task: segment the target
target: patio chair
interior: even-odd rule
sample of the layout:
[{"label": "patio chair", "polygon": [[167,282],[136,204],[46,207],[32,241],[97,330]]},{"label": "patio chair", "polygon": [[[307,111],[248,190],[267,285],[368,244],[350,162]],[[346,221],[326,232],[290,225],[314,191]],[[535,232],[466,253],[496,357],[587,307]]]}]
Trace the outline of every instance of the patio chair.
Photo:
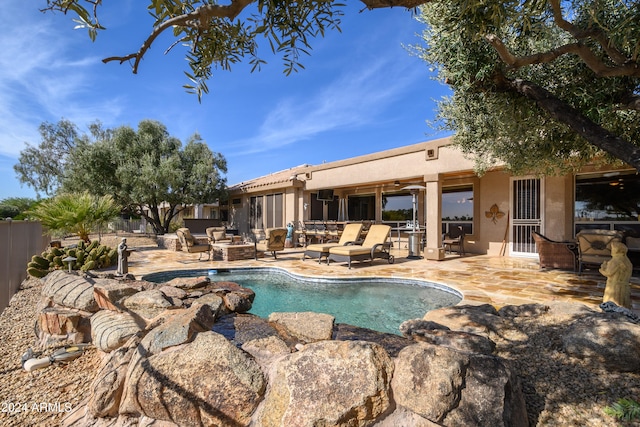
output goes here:
[{"label": "patio chair", "polygon": [[611,243],[615,241],[622,242],[623,236],[621,232],[612,230],[592,229],[586,229],[577,233],[576,237],[578,241],[578,248],[579,252],[578,259],[579,266],[578,273],[581,274],[584,265],[595,265],[599,266],[606,260],[611,260]]},{"label": "patio chair", "polygon": [[312,244],[306,247],[302,260],[304,261],[307,256],[311,258],[317,257],[319,264],[323,256],[326,257],[329,255],[329,251],[332,247],[348,245],[349,244],[354,244],[359,238],[362,227],[362,223],[350,223],[345,225],[339,240],[330,240],[326,243]]},{"label": "patio chair", "polygon": [[539,262],[540,268],[569,269],[576,271],[576,264],[577,246],[575,242],[565,241],[554,241],[533,230],[532,234],[539,257]]},{"label": "patio chair", "polygon": [[371,262],[377,258],[382,258],[387,259],[390,264],[394,262],[394,257],[389,252],[390,243],[388,241],[391,229],[390,225],[375,224],[370,226],[366,237],[361,246],[357,245],[336,246],[329,249],[329,254],[327,257],[327,265],[332,260],[338,262],[347,262],[350,270],[352,261],[363,261],[368,260]]},{"label": "patio chair", "polygon": [[183,251],[191,253],[199,253],[199,261],[201,259],[202,253],[207,253],[208,257],[207,259],[210,259],[210,244],[199,244],[193,236],[188,228],[181,228],[176,231],[176,233]]},{"label": "patio chair", "polygon": [[445,234],[443,238],[443,246],[446,252],[448,248],[448,253],[452,253],[453,247],[457,247],[457,251],[461,256],[465,256],[464,244],[465,232],[463,226],[458,226],[448,233],[450,234]]},{"label": "patio chair", "polygon": [[274,258],[277,259],[276,252],[284,250],[285,246],[285,242],[287,234],[287,228],[271,228],[265,230],[265,240],[260,241],[256,245],[256,251],[271,252]]},{"label": "patio chair", "polygon": [[210,227],[205,230],[208,238],[209,244],[230,243],[232,242],[232,237],[227,236],[226,231],[224,227]]}]

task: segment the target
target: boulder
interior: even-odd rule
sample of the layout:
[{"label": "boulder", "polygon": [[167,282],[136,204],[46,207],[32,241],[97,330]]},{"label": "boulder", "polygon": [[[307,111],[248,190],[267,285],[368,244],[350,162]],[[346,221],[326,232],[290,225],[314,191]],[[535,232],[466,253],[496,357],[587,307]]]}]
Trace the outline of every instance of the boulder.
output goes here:
[{"label": "boulder", "polygon": [[121,400],[128,365],[140,341],[140,335],[138,334],[131,337],[126,344],[111,352],[98,371],[90,387],[91,393],[87,405],[90,412],[93,417],[113,417],[118,415],[118,411]]},{"label": "boulder", "polygon": [[48,342],[51,338],[63,340],[69,340],[75,343],[85,343],[90,341],[91,337],[91,326],[89,318],[90,313],[82,312],[78,310],[58,307],[44,307],[38,315],[37,324],[38,336],[41,341]]},{"label": "boulder", "polygon": [[382,347],[376,344],[363,341],[322,341],[306,345],[302,351],[288,355],[274,362],[270,376],[270,389],[261,408],[254,418],[256,425],[264,427],[285,426],[289,427],[304,426],[362,426],[370,424],[388,410],[390,405],[390,380],[393,373],[393,363]]},{"label": "boulder", "polygon": [[[243,346],[246,342],[279,335],[275,328],[264,319],[251,314],[230,314],[220,317],[212,327],[213,331],[222,335],[226,338],[233,344],[239,347]],[[287,343],[288,347],[293,347],[296,343]]]},{"label": "boulder", "polygon": [[428,343],[440,346],[448,347],[462,352],[486,354],[491,354],[495,351],[496,344],[488,338],[483,336],[461,331],[456,331],[436,329],[426,330],[414,331],[412,337],[415,341]]},{"label": "boulder", "polygon": [[418,343],[402,350],[396,360],[396,370],[392,382],[393,393],[396,403],[428,420],[444,426],[501,426],[526,427],[528,423],[526,408],[519,381],[503,359],[493,356],[461,352],[452,348],[438,346],[426,343]]},{"label": "boulder", "polygon": [[563,333],[561,338],[564,351],[576,358],[587,359],[591,362],[600,364],[606,369],[619,372],[636,372],[640,370],[640,325],[622,319],[619,315],[612,313],[599,313],[575,322]]},{"label": "boulder", "polygon": [[270,363],[275,359],[284,355],[291,353],[291,351],[285,342],[277,336],[269,336],[267,337],[251,340],[243,344],[241,348],[255,358],[256,360],[264,370],[267,370]]},{"label": "boulder", "polygon": [[57,270],[48,274],[44,279],[44,285],[42,291],[43,296],[51,298],[54,303],[66,307],[73,308],[90,312],[95,312],[99,310],[98,305],[94,297],[93,288],[93,283],[89,281],[85,278],[75,273],[69,273],[62,270]]},{"label": "boulder", "polygon": [[507,305],[502,307],[498,310],[498,314],[502,317],[512,318],[517,317],[534,317],[539,316],[545,314],[549,311],[549,306],[545,304],[539,304],[533,303],[535,304]]},{"label": "boulder", "polygon": [[124,307],[128,310],[143,318],[148,320],[158,316],[161,312],[174,306],[159,289],[152,289],[139,292],[125,299],[123,302]]},{"label": "boulder", "polygon": [[426,321],[431,321],[445,326],[452,330],[468,332],[491,338],[491,334],[495,334],[506,325],[503,318],[499,316],[497,310],[492,306],[488,304],[475,306],[471,305],[465,305],[442,308],[430,311],[422,319]]},{"label": "boulder", "polygon": [[94,297],[100,309],[116,311],[124,311],[124,307],[122,303],[124,299],[141,291],[140,286],[136,286],[130,283],[112,279],[96,279],[94,286]]},{"label": "boulder", "polygon": [[193,303],[205,304],[210,306],[213,312],[216,317],[220,315],[220,313],[224,312],[225,305],[223,299],[219,296],[213,293],[208,293],[210,294],[205,294],[195,299]]},{"label": "boulder", "polygon": [[91,316],[91,332],[92,340],[95,346],[102,351],[106,352],[110,352],[122,346],[129,338],[142,330],[144,326],[140,323],[129,313],[120,313],[108,310],[103,310]]},{"label": "boulder", "polygon": [[121,413],[129,413],[143,415],[157,420],[170,421],[179,420],[180,425],[199,426],[210,426],[247,425],[264,393],[266,385],[262,372],[256,362],[247,354],[234,346],[222,336],[213,332],[203,332],[196,335],[192,342],[171,348],[156,354],[144,358],[131,369],[131,361],[125,386],[125,396],[120,409]]},{"label": "boulder", "polygon": [[273,313],[269,315],[268,321],[284,328],[289,334],[305,343],[315,342],[325,340],[330,340],[332,337],[335,318],[329,314],[309,312],[293,313],[283,313]]},{"label": "boulder", "polygon": [[156,354],[167,348],[190,342],[196,333],[210,331],[215,321],[214,316],[209,305],[194,304],[188,309],[183,309],[172,311],[171,316],[158,326],[154,328],[146,335],[141,344],[147,354]]},{"label": "boulder", "polygon": [[165,283],[165,285],[187,290],[188,289],[194,289],[203,288],[211,284],[210,278],[205,276],[200,277],[191,277],[193,278],[185,277],[179,277],[171,280]]}]

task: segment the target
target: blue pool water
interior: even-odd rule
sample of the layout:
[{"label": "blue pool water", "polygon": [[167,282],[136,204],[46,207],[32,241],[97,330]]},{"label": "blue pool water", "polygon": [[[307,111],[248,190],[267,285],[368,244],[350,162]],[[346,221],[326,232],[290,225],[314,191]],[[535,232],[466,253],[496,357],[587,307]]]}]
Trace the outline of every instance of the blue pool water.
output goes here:
[{"label": "blue pool water", "polygon": [[294,275],[285,271],[276,269],[253,268],[249,269],[203,270],[187,270],[149,274],[142,279],[154,282],[163,282],[178,277],[209,276],[212,282],[221,281],[231,281],[251,289],[257,294],[250,313],[265,318],[273,312],[296,312],[309,311],[332,314],[336,319],[336,323],[345,323],[388,333],[399,334],[398,326],[406,320],[423,317],[426,312],[438,308],[457,304],[462,296],[453,289],[434,283],[415,280],[388,278],[344,279],[312,279]]}]

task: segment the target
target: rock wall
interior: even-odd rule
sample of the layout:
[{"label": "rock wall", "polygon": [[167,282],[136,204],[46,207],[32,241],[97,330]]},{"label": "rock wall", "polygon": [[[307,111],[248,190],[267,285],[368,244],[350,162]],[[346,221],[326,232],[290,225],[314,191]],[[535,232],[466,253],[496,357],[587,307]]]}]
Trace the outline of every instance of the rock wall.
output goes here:
[{"label": "rock wall", "polygon": [[[229,282],[211,283],[208,278],[178,279],[162,284],[64,274],[47,277],[42,312],[57,310],[74,313],[56,335],[41,329],[40,340],[89,338],[104,355],[102,365],[96,374],[86,403],[67,416],[62,425],[69,426],[266,426],[528,426],[526,407],[517,373],[508,361],[495,355],[493,338],[500,335],[513,316],[538,316],[551,309],[545,305],[507,306],[498,311],[490,305],[449,307],[427,313],[424,318],[407,321],[401,327],[402,337],[334,323],[333,316],[317,313],[273,313],[267,320],[248,314],[255,296],[252,291]],[[609,369],[638,370],[637,355],[640,350],[640,326],[615,314],[583,309],[580,320],[562,339],[565,351],[579,358],[589,358]],[[73,283],[77,298],[56,294],[70,288],[57,283]],[[87,285],[93,288],[93,301],[87,297]],[[73,306],[60,306],[60,302],[73,301]],[[621,335],[629,338],[622,342],[614,338]],[[73,330],[73,325],[82,325],[83,330]]]}]

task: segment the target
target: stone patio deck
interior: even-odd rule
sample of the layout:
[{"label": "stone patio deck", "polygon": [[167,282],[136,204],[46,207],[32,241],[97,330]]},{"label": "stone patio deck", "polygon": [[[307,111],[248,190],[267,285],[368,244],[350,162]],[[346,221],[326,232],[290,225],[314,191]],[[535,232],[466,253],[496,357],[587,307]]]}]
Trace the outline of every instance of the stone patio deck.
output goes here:
[{"label": "stone patio deck", "polygon": [[[479,255],[468,255],[464,257],[452,255],[441,261],[405,259],[408,251],[394,248],[390,251],[395,257],[395,264],[388,264],[386,260],[377,259],[371,264],[354,262],[350,270],[343,264],[332,263],[328,265],[309,259],[302,261],[303,248],[294,248],[279,252],[277,260],[268,255],[256,260],[240,260],[231,262],[199,260],[193,254],[149,247],[138,247],[129,258],[129,272],[139,278],[145,274],[163,271],[214,268],[255,267],[270,267],[281,268],[295,274],[312,277],[385,277],[414,278],[446,285],[459,291],[464,295],[463,303],[490,303],[497,308],[510,304],[540,303],[562,301],[579,302],[596,307],[602,300],[606,279],[595,270],[588,270],[580,276],[570,271],[552,270],[540,270],[537,261],[533,259]],[[640,278],[637,274],[631,280],[633,310],[640,314]]]}]

